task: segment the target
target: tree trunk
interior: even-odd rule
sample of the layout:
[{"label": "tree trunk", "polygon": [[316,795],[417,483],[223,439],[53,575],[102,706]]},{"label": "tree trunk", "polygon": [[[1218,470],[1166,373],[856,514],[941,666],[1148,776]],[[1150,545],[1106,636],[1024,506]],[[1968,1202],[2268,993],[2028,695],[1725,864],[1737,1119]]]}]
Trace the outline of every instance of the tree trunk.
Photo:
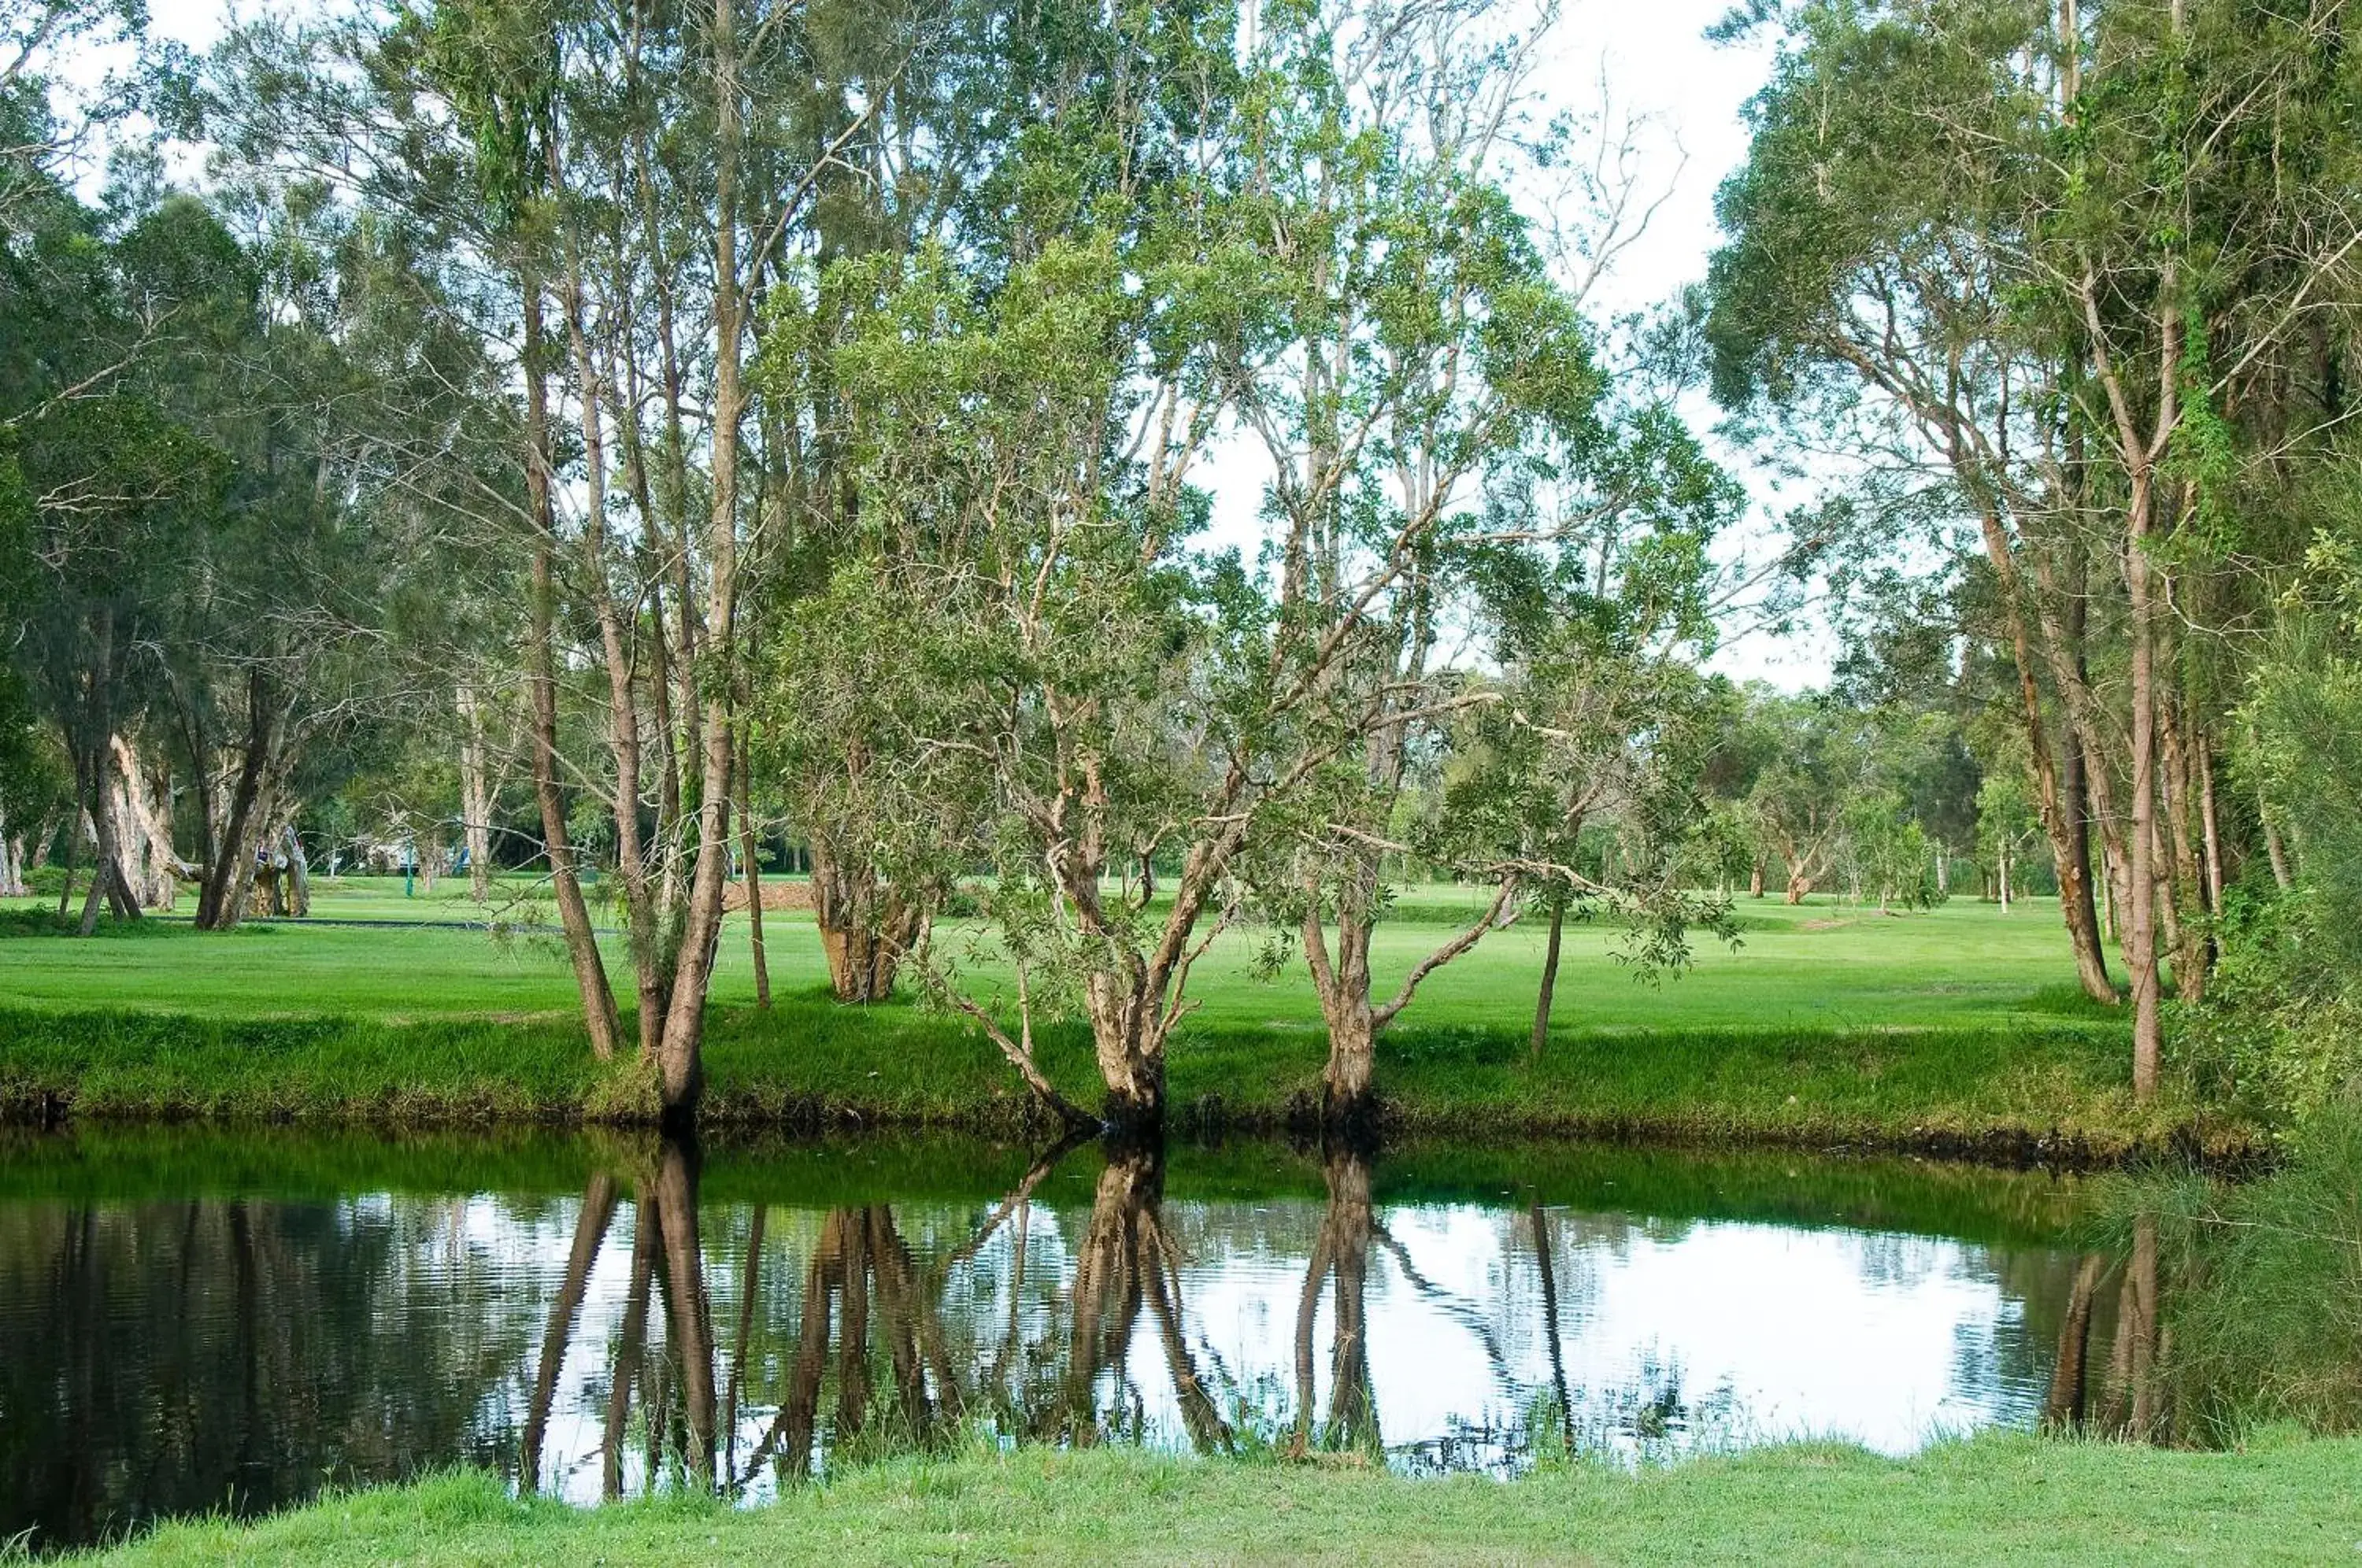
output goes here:
[{"label": "tree trunk", "polygon": [[710,446],[711,500],[706,550],[709,589],[704,640],[714,669],[696,673],[711,678],[700,728],[702,759],[697,817],[697,848],[657,1066],[664,1117],[675,1127],[693,1121],[702,1088],[701,1043],[706,1006],[722,917],[730,835],[730,792],[736,754],[730,694],[736,687],[730,668],[736,603],[740,451],[746,400],[742,364],[747,301],[737,252],[740,92],[734,0],[714,0],[710,34],[716,112],[715,223],[712,275],[715,348]]},{"label": "tree trunk", "polygon": [[860,1006],[887,999],[892,990],[900,961],[916,944],[924,929],[924,911],[919,902],[881,880],[867,862],[842,854],[827,836],[816,834],[812,840],[811,885],[814,912],[833,992],[839,1001]]},{"label": "tree trunk", "polygon": [[[585,307],[577,250],[570,239],[565,247],[560,299],[567,337],[576,371],[579,427],[585,469],[593,479],[585,488],[580,545],[590,605],[599,632],[608,687],[608,744],[614,778],[611,814],[616,852],[615,876],[621,893],[635,979],[639,1046],[644,1061],[660,1059],[673,971],[664,949],[662,920],[644,855],[639,812],[642,802],[640,734],[633,653],[612,587],[606,516],[605,394],[584,323]],[[554,138],[546,146],[551,184],[563,187],[562,151]]]},{"label": "tree trunk", "polygon": [[527,398],[526,447],[528,504],[535,530],[532,547],[527,657],[533,712],[532,768],[553,889],[593,1053],[602,1062],[614,1056],[620,1028],[613,999],[577,873],[558,773],[558,726],[556,652],[555,517],[550,496],[550,449],[541,295],[538,282],[528,277],[523,283]]},{"label": "tree trunk", "polygon": [[[2064,778],[2056,764],[2036,675],[2036,658],[2026,620],[2025,587],[2000,511],[1988,505],[1981,518],[1988,555],[2002,585],[2019,693],[2019,716],[2028,745],[2038,818],[2049,842],[2059,887],[2061,915],[2068,930],[2081,987],[2091,998],[2114,1004],[2118,999],[2107,971],[2092,908],[2089,871],[2089,817],[2084,806],[2083,746],[2072,715],[2063,726]],[[2070,602],[2063,633],[2074,639],[2079,660],[2083,613],[2079,598]],[[2045,636],[2055,644],[2061,631],[2057,616],[2046,614],[2041,621]],[[2065,649],[2048,647],[2053,668],[2063,671],[2070,666]]]},{"label": "tree trunk", "polygon": [[2081,740],[2070,726],[2063,736],[2064,772],[2059,790],[2059,812],[2065,842],[2054,846],[2054,863],[2058,878],[2060,904],[2083,989],[2088,996],[2114,1006],[2121,1000],[2108,972],[2098,912],[2095,906],[2088,786],[2085,776],[2088,763]]},{"label": "tree trunk", "polygon": [[224,930],[234,927],[244,915],[244,896],[252,878],[257,818],[266,808],[260,798],[276,744],[275,726],[277,710],[267,677],[259,668],[249,671],[246,692],[248,732],[223,828],[213,834],[213,859],[206,867],[194,923],[201,929]]},{"label": "tree trunk", "polygon": [[489,776],[486,735],[480,698],[473,685],[463,684],[458,688],[457,705],[462,726],[459,765],[464,840],[469,859],[471,900],[480,906],[489,900],[491,878],[490,826],[492,807]]},{"label": "tree trunk", "polygon": [[2201,737],[2197,755],[2199,774],[2205,882],[2209,911],[2219,919],[2223,911],[2226,880],[2219,813],[2211,746]]},{"label": "tree trunk", "polygon": [[[1369,964],[1372,925],[1366,913],[1341,909],[1337,912],[1334,951],[1332,957],[1317,900],[1308,907],[1301,935],[1329,1038],[1329,1049],[1322,1077],[1320,1114],[1323,1128],[1345,1134],[1350,1141],[1368,1136],[1374,1110],[1374,1043],[1378,1026],[1371,1002]],[[1364,868],[1364,883],[1375,884],[1377,867],[1374,861]]]},{"label": "tree trunk", "polygon": [[750,953],[756,984],[758,1008],[767,1010],[772,1002],[765,948],[763,900],[756,840],[751,812],[751,735],[741,740],[737,774],[738,790],[737,812],[741,847],[742,875],[749,924]]},{"label": "tree trunk", "polygon": [[2264,823],[2264,833],[2268,860],[2276,885],[2283,893],[2293,889],[2293,876],[2282,836],[2278,827],[2268,816]]},{"label": "tree trunk", "polygon": [[182,868],[173,848],[169,778],[153,779],[138,749],[119,734],[110,739],[119,779],[110,797],[117,811],[117,846],[128,843],[137,847],[132,862],[138,867],[131,878],[137,903],[143,909],[170,911],[176,901],[177,877]]},{"label": "tree trunk", "polygon": [[1153,1135],[1161,1130],[1165,1106],[1164,1039],[1151,1015],[1155,1000],[1142,995],[1124,977],[1101,971],[1086,977],[1085,1007],[1093,1030],[1095,1057],[1106,1090],[1101,1121],[1121,1136]]},{"label": "tree trunk", "polygon": [[2147,1103],[2157,1093],[2161,1054],[2161,995],[2156,865],[2158,823],[2156,647],[2151,568],[2146,549],[2147,530],[2137,524],[2147,512],[2145,494],[2135,501],[2136,524],[2123,556],[2130,601],[2131,758],[2131,814],[2125,930],[2134,1011],[2133,1088],[2136,1102]]},{"label": "tree trunk", "polygon": [[1792,874],[1787,882],[1785,902],[1792,906],[1801,906],[1813,889],[1814,878],[1808,875]]},{"label": "tree trunk", "polygon": [[1566,905],[1564,898],[1553,898],[1543,963],[1530,1041],[1530,1057],[1538,1063],[1544,1051],[1551,1019],[1555,986],[1562,956],[1562,942]]},{"label": "tree trunk", "polygon": [[2012,906],[2011,849],[2005,837],[2000,845],[1998,856],[1998,872],[2000,912],[2008,913]]},{"label": "tree trunk", "polygon": [[281,840],[286,861],[287,912],[298,918],[307,917],[310,911],[310,897],[308,859],[299,833],[292,822],[282,827]]}]

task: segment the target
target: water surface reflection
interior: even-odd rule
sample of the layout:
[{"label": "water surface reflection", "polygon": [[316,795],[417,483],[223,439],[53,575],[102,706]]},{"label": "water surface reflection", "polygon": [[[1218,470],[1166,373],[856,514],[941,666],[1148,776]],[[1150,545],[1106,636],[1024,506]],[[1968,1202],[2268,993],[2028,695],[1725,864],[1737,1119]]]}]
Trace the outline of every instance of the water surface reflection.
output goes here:
[{"label": "water surface reflection", "polygon": [[2054,1177],[1915,1165],[1558,1148],[1319,1154],[1270,1147],[1109,1152],[881,1141],[711,1148],[614,1139],[363,1141],[156,1132],[22,1139],[0,1144],[0,1536],[31,1529],[40,1547],[83,1541],[162,1513],[279,1507],[331,1480],[378,1480],[459,1461],[502,1466],[524,1486],[586,1502],[680,1485],[756,1498],[827,1466],[986,1432],[1002,1441],[1144,1442],[1202,1450],[1354,1451],[1408,1470],[1514,1470],[1557,1448],[1649,1457],[1817,1433],[1904,1452],[1945,1431],[2094,1417],[2129,1398],[2154,1317],[2154,1286],[2063,1244],[2076,1194]]}]

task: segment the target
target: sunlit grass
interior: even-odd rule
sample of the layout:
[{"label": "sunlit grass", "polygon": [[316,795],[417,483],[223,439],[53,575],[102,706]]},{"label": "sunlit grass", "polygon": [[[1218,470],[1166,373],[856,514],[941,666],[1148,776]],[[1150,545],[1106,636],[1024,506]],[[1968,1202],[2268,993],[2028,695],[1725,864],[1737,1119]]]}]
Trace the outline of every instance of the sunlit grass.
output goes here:
[{"label": "sunlit grass", "polygon": [[[2106,1022],[2108,1010],[2081,1002],[2055,905],[2028,900],[2008,911],[1963,899],[1932,911],[1891,917],[1820,898],[1794,909],[1773,900],[1740,901],[1745,926],[1736,951],[1705,937],[1686,973],[1649,981],[1618,958],[1622,933],[1600,924],[1574,924],[1567,933],[1554,1021],[1562,1031],[2055,1025],[2064,1015]],[[377,1016],[567,1014],[575,1006],[571,975],[556,939],[546,934],[282,923],[131,948],[117,943],[0,942],[0,1005],[44,1007],[132,1006],[242,1017],[338,1012]],[[1522,1030],[1530,1026],[1542,932],[1518,924],[1498,933],[1428,982],[1407,1021]],[[1195,972],[1202,1023],[1316,1027],[1319,1015],[1298,962],[1268,982],[1254,974],[1259,934],[1227,935]],[[482,910],[467,900],[465,879],[442,878],[433,899],[402,900],[399,878],[320,885],[314,909],[322,918],[472,920],[537,912],[499,898]],[[1378,985],[1387,988],[1450,933],[1445,919],[1480,907],[1474,889],[1414,889],[1403,903],[1416,916],[1382,924],[1374,958]],[[773,986],[788,992],[825,983],[821,948],[809,914],[775,911],[767,917],[767,952]],[[744,917],[731,918],[713,995],[724,1006],[755,999]],[[953,923],[939,941],[979,993],[1005,987],[1006,975]],[[620,978],[626,955],[611,937],[609,961]]]}]

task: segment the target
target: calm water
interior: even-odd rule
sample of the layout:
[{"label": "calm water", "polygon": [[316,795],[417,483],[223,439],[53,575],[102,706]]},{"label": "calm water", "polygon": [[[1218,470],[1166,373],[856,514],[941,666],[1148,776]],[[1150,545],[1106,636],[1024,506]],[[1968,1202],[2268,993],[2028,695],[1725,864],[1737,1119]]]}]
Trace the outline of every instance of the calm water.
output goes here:
[{"label": "calm water", "polygon": [[30,1529],[36,1550],[91,1540],[163,1513],[283,1507],[331,1481],[372,1481],[469,1461],[578,1500],[709,1484],[754,1499],[835,1463],[987,1430],[1005,1441],[1365,1449],[1402,1469],[1512,1471],[1562,1446],[1647,1458],[1821,1433],[1905,1452],[1941,1434],[2032,1422],[2065,1397],[2058,1346],[2088,1343],[2109,1299],[2068,1239],[2078,1195],[2067,1180],[1898,1162],[1715,1157],[1560,1146],[1478,1153],[1421,1147],[1363,1162],[1262,1146],[1173,1149],[1162,1162],[1080,1149],[1050,1165],[1020,1147],[902,1140],[682,1148],[610,1138],[370,1140],[159,1132],[0,1138],[0,1540]]}]

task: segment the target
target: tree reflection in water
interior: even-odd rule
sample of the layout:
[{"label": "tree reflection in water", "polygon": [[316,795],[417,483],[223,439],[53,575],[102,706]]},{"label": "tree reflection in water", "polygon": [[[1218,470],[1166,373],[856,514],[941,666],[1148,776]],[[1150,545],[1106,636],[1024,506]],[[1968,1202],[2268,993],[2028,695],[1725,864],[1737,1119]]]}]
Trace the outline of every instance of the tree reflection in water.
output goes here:
[{"label": "tree reflection in water", "polygon": [[1323,1449],[1376,1451],[1383,1448],[1370,1373],[1366,1296],[1370,1251],[1377,1234],[1371,1199],[1370,1162],[1361,1150],[1335,1147],[1323,1154],[1323,1176],[1327,1195],[1321,1225],[1315,1238],[1297,1311],[1295,1336],[1296,1409],[1292,1448],[1299,1456],[1314,1444],[1315,1380],[1315,1320],[1325,1286],[1332,1284],[1330,1402],[1317,1441]]},{"label": "tree reflection in water", "polygon": [[[2160,1266],[2158,1228],[2155,1215],[2136,1216],[2129,1246],[2119,1259],[2094,1253],[2082,1257],[2070,1291],[2043,1409],[2044,1424],[2098,1436],[2168,1442],[2175,1438],[2170,1385],[2158,1372],[2162,1339],[2159,1323]],[[2092,1358],[2094,1342],[2106,1346],[2106,1359],[2095,1375]]]},{"label": "tree reflection in water", "polygon": [[[566,1143],[538,1191],[571,1178],[568,1198],[363,1187],[349,1198],[0,1202],[0,1523],[63,1545],[164,1512],[279,1507],[333,1481],[385,1481],[452,1462],[506,1466],[521,1485],[584,1502],[676,1488],[759,1497],[829,1466],[964,1441],[1167,1443],[1217,1452],[1253,1443],[1356,1454],[1408,1468],[1517,1469],[1540,1447],[1662,1454],[1769,1434],[1750,1419],[1885,1419],[1872,1404],[1780,1405],[1792,1389],[1859,1388],[1862,1354],[1911,1381],[1888,1404],[1953,1397],[1973,1421],[2047,1419],[2097,1431],[2171,1436],[2156,1228],[2136,1228],[2120,1260],[2029,1244],[1942,1241],[1940,1229],[1822,1227],[1694,1208],[1426,1198],[1381,1202],[1368,1155],[1330,1147],[1312,1168],[1275,1150],[1209,1165],[1238,1197],[1173,1202],[1160,1149],[1048,1150],[995,1196],[977,1197],[956,1156],[828,1145],[715,1166],[693,1144],[611,1138]],[[1906,1333],[1882,1352],[1802,1332],[1816,1304]],[[1760,1286],[1797,1290],[1785,1304],[1713,1293],[1745,1268]],[[932,1182],[937,1197],[880,1202]]]}]

